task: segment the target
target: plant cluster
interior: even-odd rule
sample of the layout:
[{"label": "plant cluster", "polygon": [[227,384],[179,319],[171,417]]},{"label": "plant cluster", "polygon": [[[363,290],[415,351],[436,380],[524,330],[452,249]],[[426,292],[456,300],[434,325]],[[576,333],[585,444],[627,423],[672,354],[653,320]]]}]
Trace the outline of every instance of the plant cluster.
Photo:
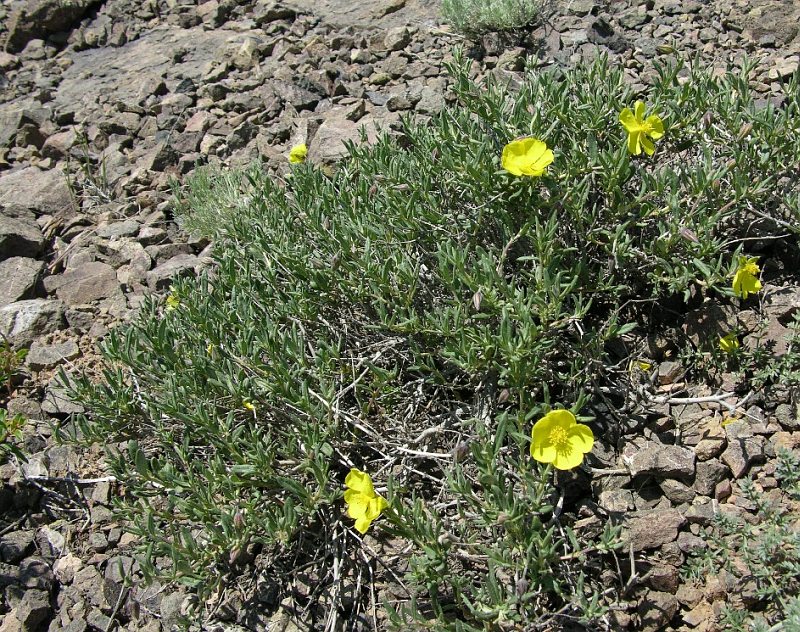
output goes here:
[{"label": "plant cluster", "polygon": [[776,476],[781,486],[777,491],[783,492],[768,498],[758,484],[747,478],[740,482],[744,500],[755,508],[755,519],[751,522],[723,513],[717,515],[715,523],[706,537],[708,547],[699,552],[691,561],[690,572],[696,576],[717,573],[724,569],[735,577],[739,586],[749,585],[748,598],[751,602],[745,608],[729,603],[723,611],[721,622],[729,629],[738,632],[800,629],[800,526],[797,521],[797,514],[800,507],[800,455],[782,448],[778,454]]},{"label": "plant cluster", "polygon": [[445,20],[454,26],[457,31],[473,36],[488,32],[507,31],[524,28],[540,18],[545,4],[545,0],[442,0],[442,10]]},{"label": "plant cluster", "polygon": [[[14,350],[4,335],[3,340],[0,344],[0,401],[4,401],[12,393],[14,386],[13,380],[19,368],[27,355],[27,349]],[[0,407],[0,461],[4,461],[10,454],[22,459],[26,458],[13,440],[20,438],[25,419],[20,414],[10,415],[5,407]]]},{"label": "plant cluster", "polygon": [[[142,570],[151,578],[182,582],[207,595],[243,578],[242,568],[254,560],[289,593],[298,568],[312,568],[325,595],[351,594],[325,611],[328,626],[369,616],[376,600],[385,604],[390,623],[399,629],[469,630],[550,629],[575,621],[603,628],[616,588],[599,580],[619,541],[614,528],[588,533],[564,504],[569,490],[553,471],[580,467],[595,438],[613,430],[612,421],[587,416],[589,405],[636,358],[611,359],[614,340],[648,324],[649,309],[667,295],[689,296],[693,290],[733,297],[733,282],[751,230],[770,231],[786,215],[800,220],[800,194],[785,194],[800,155],[796,137],[799,92],[793,83],[783,109],[756,107],[748,90],[747,72],[714,79],[698,67],[664,67],[646,95],[636,95],[606,59],[566,72],[531,73],[516,93],[499,84],[475,85],[458,53],[450,69],[459,103],[426,125],[405,119],[400,133],[369,146],[354,146],[336,173],[323,172],[293,153],[291,175],[282,182],[255,166],[243,173],[201,174],[188,185],[179,208],[186,226],[216,239],[215,269],[199,278],[177,280],[167,301],[148,300],[132,326],[112,332],[105,341],[106,369],[101,384],[80,380],[76,391],[90,413],[78,421],[86,439],[107,441],[110,466],[128,490],[116,509],[143,541]],[[379,577],[400,588],[372,596]],[[308,609],[319,592],[302,596]]]}]

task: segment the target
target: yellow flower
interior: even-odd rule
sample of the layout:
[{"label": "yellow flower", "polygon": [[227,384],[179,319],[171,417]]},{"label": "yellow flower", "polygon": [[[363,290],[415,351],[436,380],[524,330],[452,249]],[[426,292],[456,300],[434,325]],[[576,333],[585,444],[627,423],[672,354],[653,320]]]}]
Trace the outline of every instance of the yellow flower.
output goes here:
[{"label": "yellow flower", "polygon": [[308,150],[307,146],[303,143],[301,143],[292,147],[289,154],[289,162],[293,164],[302,163],[306,160]]},{"label": "yellow flower", "polygon": [[628,133],[627,147],[630,154],[639,155],[643,149],[649,155],[653,155],[655,149],[653,141],[661,138],[664,134],[664,128],[662,120],[655,114],[644,119],[645,107],[644,101],[636,101],[634,108],[635,113],[628,108],[623,109],[620,115],[619,120]]},{"label": "yellow flower", "polygon": [[245,400],[244,402],[243,400],[243,407],[250,411],[255,413],[256,409],[255,405],[250,401],[249,400]]},{"label": "yellow flower", "polygon": [[555,468],[561,470],[567,470],[577,467],[583,461],[584,455],[592,449],[594,438],[592,431],[588,426],[576,423],[576,417],[568,410],[553,410],[537,421],[533,427],[530,451],[532,457],[538,461],[545,463],[552,463]]},{"label": "yellow flower", "polygon": [[541,176],[547,166],[553,162],[554,156],[552,152],[543,141],[532,137],[524,137],[513,140],[504,147],[501,160],[502,167],[507,171],[516,176]]},{"label": "yellow flower", "polygon": [[760,273],[760,269],[756,262],[758,257],[750,257],[740,256],[737,269],[734,275],[732,286],[734,294],[739,297],[746,299],[750,293],[757,293],[762,287],[760,280],[756,277]]},{"label": "yellow flower", "polygon": [[172,311],[176,309],[180,306],[180,301],[178,297],[174,294],[170,294],[166,299],[166,311]]},{"label": "yellow flower", "polygon": [[720,337],[718,345],[720,349],[724,352],[729,354],[734,352],[740,345],[735,333],[730,333],[723,337]]},{"label": "yellow flower", "polygon": [[347,512],[349,517],[355,519],[355,529],[363,534],[367,531],[372,521],[376,519],[384,509],[388,508],[388,502],[374,491],[370,475],[353,468],[345,479],[345,484],[348,488],[344,494],[344,499],[347,504]]}]

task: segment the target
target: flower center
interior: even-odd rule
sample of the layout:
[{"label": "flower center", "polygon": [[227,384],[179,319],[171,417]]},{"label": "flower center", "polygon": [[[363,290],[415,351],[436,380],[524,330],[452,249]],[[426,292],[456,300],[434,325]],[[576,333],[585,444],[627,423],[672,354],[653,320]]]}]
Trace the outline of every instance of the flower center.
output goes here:
[{"label": "flower center", "polygon": [[558,451],[562,451],[569,447],[568,433],[563,427],[556,427],[551,430],[549,436],[550,442]]}]

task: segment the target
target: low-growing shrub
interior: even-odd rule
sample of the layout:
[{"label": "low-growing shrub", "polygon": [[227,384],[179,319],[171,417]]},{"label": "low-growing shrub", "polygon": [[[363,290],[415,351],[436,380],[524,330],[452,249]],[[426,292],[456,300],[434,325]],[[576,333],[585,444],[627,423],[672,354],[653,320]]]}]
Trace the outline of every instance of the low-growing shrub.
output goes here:
[{"label": "low-growing shrub", "polygon": [[[552,467],[579,464],[592,436],[567,412],[586,413],[594,398],[624,404],[617,380],[628,379],[629,358],[610,357],[620,337],[659,316],[659,300],[714,293],[733,299],[732,278],[755,234],[767,249],[777,225],[784,236],[780,253],[795,244],[800,198],[796,189],[798,92],[793,83],[782,108],[755,106],[748,88],[747,70],[716,80],[698,67],[661,67],[647,94],[636,94],[605,59],[574,70],[532,73],[515,94],[496,84],[475,85],[459,55],[450,67],[459,104],[427,124],[405,119],[401,133],[356,148],[334,173],[297,163],[285,181],[269,177],[258,165],[243,173],[199,176],[185,193],[183,221],[216,240],[214,269],[197,279],[176,281],[166,302],[148,300],[133,326],[112,332],[104,342],[107,366],[102,384],[80,381],[78,391],[89,412],[80,425],[86,439],[107,441],[111,468],[127,489],[116,509],[140,538],[146,576],[181,582],[218,601],[231,581],[271,587],[294,596],[308,615],[356,622],[385,606],[389,622],[398,629],[470,630],[551,629],[570,622],[605,626],[616,588],[601,574],[619,541],[615,529],[580,522],[571,507],[587,489],[585,471],[554,477]],[[614,429],[612,416],[581,419],[599,439]],[[532,426],[540,417],[550,424],[538,437]],[[546,144],[512,140],[532,135]]]},{"label": "low-growing shrub", "polygon": [[492,31],[505,31],[523,28],[539,18],[546,0],[443,0],[442,7],[444,18],[459,31],[467,34],[474,35]]}]

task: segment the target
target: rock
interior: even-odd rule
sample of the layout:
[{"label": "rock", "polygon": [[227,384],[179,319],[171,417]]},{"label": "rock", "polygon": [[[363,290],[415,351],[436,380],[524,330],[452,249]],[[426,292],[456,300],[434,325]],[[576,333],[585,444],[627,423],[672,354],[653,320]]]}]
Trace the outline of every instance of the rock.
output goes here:
[{"label": "rock", "polygon": [[57,366],[65,361],[73,360],[80,356],[80,351],[76,341],[70,340],[65,342],[47,346],[36,342],[33,343],[26,358],[26,363],[28,367],[35,371],[39,371]]},{"label": "rock", "polygon": [[769,70],[768,75],[769,79],[774,81],[779,80],[788,80],[797,72],[800,67],[800,62],[796,57],[792,59],[782,59],[778,61],[774,67]]},{"label": "rock", "polygon": [[775,418],[782,428],[786,430],[800,430],[800,415],[798,415],[798,409],[785,403],[782,403],[777,406],[774,413]]},{"label": "rock", "polygon": [[385,48],[390,51],[398,51],[403,49],[411,42],[411,36],[407,28],[408,27],[396,27],[388,30],[383,41]]},{"label": "rock", "polygon": [[[347,150],[344,143],[349,142],[359,143],[361,139],[360,126],[353,122],[345,119],[330,119],[323,122],[313,140],[309,149],[309,156],[316,161],[329,164],[334,163],[347,155]],[[370,121],[366,126],[368,142],[374,142],[377,137],[375,125]]]},{"label": "rock", "polygon": [[758,352],[768,351],[776,358],[780,358],[787,352],[791,335],[791,331],[786,327],[775,317],[769,317],[765,327],[749,335],[745,336],[743,344],[748,350]]},{"label": "rock", "polygon": [[684,372],[683,366],[679,362],[673,361],[665,361],[660,364],[658,368],[658,374],[657,378],[660,385],[666,385],[671,384],[680,379]]},{"label": "rock", "polygon": [[633,546],[634,551],[639,551],[656,548],[673,541],[677,538],[679,528],[685,524],[685,519],[678,510],[671,509],[667,510],[656,510],[636,512],[632,512],[625,516],[625,523],[627,535],[622,537]]},{"label": "rock", "polygon": [[695,490],[688,486],[676,480],[668,479],[660,481],[659,485],[665,496],[673,503],[677,505],[685,503],[691,503],[696,495]]},{"label": "rock", "polygon": [[0,540],[0,557],[4,562],[12,564],[18,564],[26,555],[33,544],[35,535],[33,531],[19,530],[4,534]]},{"label": "rock", "polygon": [[64,305],[59,301],[40,299],[34,299],[15,302],[0,308],[0,332],[7,337],[13,346],[17,347],[30,345],[33,340],[43,335],[61,329],[63,325]]},{"label": "rock", "polygon": [[709,349],[716,348],[719,337],[723,336],[733,330],[736,323],[736,312],[733,306],[720,304],[711,301],[706,303],[699,308],[686,314],[683,327],[683,331],[696,347],[703,349]]},{"label": "rock", "polygon": [[661,444],[656,442],[646,442],[643,446],[632,448],[633,454],[629,456],[627,445],[623,459],[633,476],[644,474],[655,475],[662,478],[691,477],[695,472],[695,456],[692,450],[678,446]]},{"label": "rock", "polygon": [[696,456],[699,461],[706,461],[720,455],[727,445],[727,439],[726,434],[718,419],[714,418],[708,418],[701,423],[701,438],[694,447],[694,451]]},{"label": "rock", "polygon": [[726,464],[730,469],[734,478],[738,478],[742,476],[753,462],[760,462],[764,459],[766,439],[762,436],[754,436],[745,421],[737,421],[725,427],[728,437],[728,445],[721,457],[722,462]]},{"label": "rock", "polygon": [[37,224],[32,220],[19,217],[8,217],[0,214],[0,259],[13,258],[36,258],[44,247],[45,239]]},{"label": "rock", "polygon": [[589,15],[589,14],[596,15],[599,9],[598,4],[593,0],[572,0],[567,7],[568,13],[581,17]]},{"label": "rock", "polygon": [[630,490],[622,489],[607,490],[600,493],[598,501],[599,506],[609,512],[616,513],[623,513],[634,509],[635,507],[633,496]]},{"label": "rock", "polygon": [[26,590],[21,601],[16,608],[16,617],[25,630],[34,630],[51,615],[52,610],[48,592],[41,590]]},{"label": "rock", "polygon": [[679,574],[677,568],[671,564],[653,563],[645,573],[643,579],[643,583],[654,590],[666,592],[673,594],[677,591],[679,583]]},{"label": "rock", "polygon": [[76,269],[69,269],[63,274],[51,277],[45,280],[45,286],[48,291],[55,290],[57,296],[69,306],[87,304],[94,301],[121,295],[121,290],[113,267],[105,263],[94,261],[81,266]]},{"label": "rock", "polygon": [[714,506],[709,502],[707,498],[702,497],[698,497],[693,505],[685,512],[685,516],[688,522],[704,526],[709,524],[714,520],[715,516]]},{"label": "rock", "polygon": [[703,600],[698,603],[688,612],[682,615],[682,619],[687,625],[694,628],[715,620],[716,616],[711,604],[704,600]]},{"label": "rock", "polygon": [[42,410],[51,415],[65,415],[84,412],[84,407],[80,404],[72,400],[69,396],[69,390],[63,383],[58,375],[52,378],[48,384],[42,404]]},{"label": "rock", "polygon": [[688,554],[692,554],[705,549],[707,545],[704,539],[698,536],[686,532],[682,532],[678,535],[677,544],[682,552]]},{"label": "rock", "polygon": [[96,232],[97,236],[103,238],[108,239],[125,237],[137,235],[140,231],[141,225],[139,222],[133,219],[126,219],[128,220],[101,225],[97,227]]},{"label": "rock", "polygon": [[713,496],[716,486],[729,472],[728,468],[717,459],[711,459],[707,461],[697,462],[696,467],[695,478],[693,486],[697,493],[704,496]]},{"label": "rock", "polygon": [[34,556],[22,560],[19,566],[20,574],[20,583],[27,588],[49,591],[52,589],[55,579],[54,575],[50,566],[45,560],[40,557]]},{"label": "rock", "polygon": [[9,208],[25,209],[31,211],[37,216],[46,214],[55,216],[66,217],[74,213],[73,198],[68,186],[65,175],[59,169],[41,170],[36,167],[28,167],[23,169],[0,176],[0,205]]},{"label": "rock", "polygon": [[296,11],[288,6],[279,1],[269,0],[258,0],[253,10],[253,18],[257,26],[261,27],[274,21],[281,20],[294,20],[296,15]]},{"label": "rock", "polygon": [[640,603],[637,609],[641,623],[639,629],[643,632],[655,632],[663,629],[667,626],[678,611],[679,607],[678,600],[674,595],[664,592],[652,590],[648,590],[645,597]]},{"label": "rock", "polygon": [[31,39],[38,38],[43,38],[51,34],[70,30],[92,6],[98,4],[98,0],[70,0],[66,2],[62,0],[27,0],[11,15],[6,42],[6,49],[11,52],[20,52]]},{"label": "rock", "polygon": [[29,299],[33,297],[44,267],[44,262],[25,257],[12,257],[0,262],[0,307],[25,299]]},{"label": "rock", "polygon": [[783,449],[792,451],[800,448],[800,432],[791,432],[781,431],[775,433],[771,439],[771,444],[776,453],[777,452]]},{"label": "rock", "polygon": [[150,288],[154,290],[162,290],[169,287],[173,278],[180,276],[193,276],[200,263],[198,258],[194,255],[190,254],[179,254],[158,265],[156,268],[147,273],[147,283]]}]

